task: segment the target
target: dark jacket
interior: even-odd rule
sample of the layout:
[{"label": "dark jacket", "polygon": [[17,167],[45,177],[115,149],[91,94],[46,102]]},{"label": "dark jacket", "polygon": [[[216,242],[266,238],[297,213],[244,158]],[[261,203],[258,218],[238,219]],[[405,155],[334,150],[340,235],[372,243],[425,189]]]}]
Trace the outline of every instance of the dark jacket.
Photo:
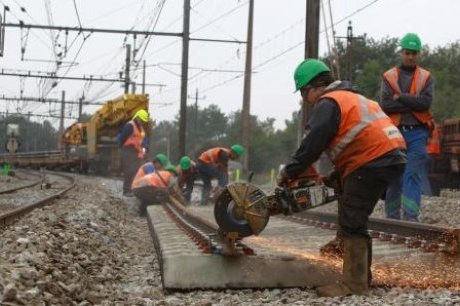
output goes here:
[{"label": "dark jacket", "polygon": [[401,113],[401,121],[400,125],[420,125],[421,123],[412,115],[411,111],[425,111],[430,109],[433,100],[434,92],[434,82],[432,76],[429,77],[424,88],[420,93],[420,95],[414,96],[409,94],[415,68],[408,68],[401,65],[398,67],[399,75],[398,84],[402,92],[398,100],[393,100],[394,93],[392,89],[385,79],[383,79],[381,87],[381,96],[380,105],[384,112],[388,114],[393,113]]}]

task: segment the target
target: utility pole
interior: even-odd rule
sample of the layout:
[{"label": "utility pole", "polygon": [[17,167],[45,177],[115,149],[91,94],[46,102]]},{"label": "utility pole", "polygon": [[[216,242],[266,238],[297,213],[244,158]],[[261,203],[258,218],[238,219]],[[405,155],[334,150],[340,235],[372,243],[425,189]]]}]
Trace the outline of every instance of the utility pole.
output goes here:
[{"label": "utility pole", "polygon": [[189,30],[190,26],[190,0],[184,0],[184,12],[183,25],[182,48],[182,58],[181,81],[180,111],[179,130],[179,156],[185,156],[186,140],[186,120],[187,96],[188,74],[189,46],[190,34]]},{"label": "utility pole", "polygon": [[127,94],[129,93],[130,78],[129,73],[130,75],[130,64],[131,46],[132,45],[128,44],[126,46],[126,51],[125,70],[125,76],[124,89],[124,93]]},{"label": "utility pole", "polygon": [[198,115],[198,101],[206,99],[206,96],[204,96],[200,97],[198,88],[196,88],[195,95],[196,96],[188,96],[189,99],[193,99],[195,100],[194,113],[193,124],[192,135],[194,136],[192,140],[197,141],[197,131],[198,125],[197,121]]},{"label": "utility pole", "polygon": [[249,160],[250,129],[250,109],[251,87],[252,58],[253,25],[254,5],[254,0],[250,0],[249,3],[248,22],[247,33],[246,56],[244,78],[243,99],[243,103],[241,117],[242,122],[241,141],[245,151],[243,158],[243,170],[248,172]]},{"label": "utility pole", "polygon": [[81,119],[82,113],[83,101],[83,97],[80,97],[79,100],[78,118],[78,121],[82,120]]},{"label": "utility pole", "polygon": [[353,68],[353,30],[352,25],[350,20],[347,29],[347,80],[351,82],[353,81],[353,72],[352,74]]},{"label": "utility pole", "polygon": [[354,36],[353,34],[353,30],[352,23],[350,20],[347,27],[347,36],[337,36],[337,38],[346,39],[347,44],[346,55],[346,62],[345,66],[346,70],[344,78],[348,81],[352,82],[353,80],[354,75],[353,68],[354,67],[353,62],[354,41],[357,40],[362,40],[365,38],[362,36]]},{"label": "utility pole", "polygon": [[27,119],[27,120],[26,127],[27,125],[26,131],[26,135],[25,150],[27,153],[30,149],[29,143],[30,137],[29,131],[30,127],[30,122],[31,112],[28,112]]},{"label": "utility pole", "polygon": [[60,140],[63,134],[64,130],[64,124],[65,106],[65,91],[62,91],[61,110],[60,119],[59,132],[58,145],[60,149],[63,149]]},{"label": "utility pole", "polygon": [[[319,40],[320,9],[320,0],[307,0],[306,13],[306,20],[305,43],[305,52],[304,54],[305,58],[318,58]],[[300,125],[301,129],[301,134],[302,136],[305,130],[305,126],[308,120],[311,113],[311,106],[307,105],[308,104],[302,102],[301,121]]]},{"label": "utility pole", "polygon": [[145,94],[145,89],[146,73],[146,62],[147,61],[143,60],[143,69],[142,84],[142,94]]}]

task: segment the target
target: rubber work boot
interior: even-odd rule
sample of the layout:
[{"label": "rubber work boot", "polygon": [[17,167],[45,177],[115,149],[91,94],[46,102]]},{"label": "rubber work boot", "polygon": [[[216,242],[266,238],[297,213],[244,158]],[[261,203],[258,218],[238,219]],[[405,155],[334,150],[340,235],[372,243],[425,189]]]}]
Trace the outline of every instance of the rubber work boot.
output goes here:
[{"label": "rubber work boot", "polygon": [[328,256],[342,258],[343,256],[344,247],[343,232],[340,230],[338,230],[335,238],[324,245],[320,248],[320,254],[324,256]]},{"label": "rubber work boot", "polygon": [[343,276],[343,280],[335,284],[318,287],[316,290],[318,296],[325,297],[329,297],[353,295],[364,295],[368,293],[369,287],[368,283],[369,281],[368,275],[369,267],[368,250],[369,246],[369,242],[368,238],[365,237],[361,238],[344,238]]}]

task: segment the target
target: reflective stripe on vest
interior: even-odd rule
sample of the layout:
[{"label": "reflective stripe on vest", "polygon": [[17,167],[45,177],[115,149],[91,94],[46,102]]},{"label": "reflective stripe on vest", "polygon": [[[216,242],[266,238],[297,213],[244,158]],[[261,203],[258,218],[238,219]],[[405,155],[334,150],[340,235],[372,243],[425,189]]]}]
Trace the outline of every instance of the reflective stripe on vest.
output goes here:
[{"label": "reflective stripe on vest", "polygon": [[347,133],[342,139],[335,147],[330,150],[329,155],[333,161],[343,150],[346,146],[350,144],[361,131],[367,126],[376,120],[381,119],[387,117],[385,113],[381,109],[375,113],[369,112],[367,98],[361,95],[358,95],[359,99],[359,106],[361,114],[361,121],[351,129]]},{"label": "reflective stripe on vest", "polygon": [[229,154],[231,153],[229,149],[221,147],[217,147],[208,150],[204,152],[200,155],[199,160],[207,164],[215,164],[219,163],[219,155],[220,151],[224,151],[228,153]]},{"label": "reflective stripe on vest", "polygon": [[336,102],[340,110],[340,121],[337,133],[326,152],[329,156],[337,168],[346,176],[354,170],[387,153],[398,148],[405,148],[405,142],[399,130],[392,123],[389,117],[385,115],[377,102],[368,99],[361,95],[345,90],[334,90],[323,95],[319,98],[329,98]]},{"label": "reflective stripe on vest", "polygon": [[138,179],[133,181],[132,185],[132,189],[144,187],[149,186],[158,188],[163,189],[167,188],[170,181],[172,175],[169,171],[163,170],[159,170],[159,171],[152,173],[146,175]]},{"label": "reflective stripe on vest", "polygon": [[[430,72],[418,66],[416,66],[413,77],[411,83],[409,94],[414,96],[419,95],[425,86],[427,81],[431,74]],[[399,79],[399,71],[397,67],[394,67],[384,73],[384,77],[387,82],[395,94],[401,95],[402,91],[398,83]],[[430,111],[412,111],[412,114],[422,123],[430,127],[433,116]],[[393,113],[388,115],[398,127],[401,119],[401,113]]]},{"label": "reflective stripe on vest", "polygon": [[127,139],[123,145],[126,146],[133,146],[136,150],[138,153],[138,157],[142,159],[145,155],[144,151],[143,153],[142,143],[145,136],[145,133],[142,127],[139,129],[137,125],[134,121],[133,122],[132,120],[128,122],[129,125],[130,123],[133,128],[133,132],[132,133]]}]

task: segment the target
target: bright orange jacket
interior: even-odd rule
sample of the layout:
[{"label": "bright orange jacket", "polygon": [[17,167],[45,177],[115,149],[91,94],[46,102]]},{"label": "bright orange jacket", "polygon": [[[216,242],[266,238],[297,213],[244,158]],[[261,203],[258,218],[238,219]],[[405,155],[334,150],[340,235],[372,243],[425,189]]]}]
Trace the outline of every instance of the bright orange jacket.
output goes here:
[{"label": "bright orange jacket", "polygon": [[204,152],[200,155],[199,160],[207,164],[222,164],[219,160],[219,156],[221,151],[225,151],[226,152],[230,155],[231,154],[231,150],[221,147],[215,147]]},{"label": "bright orange jacket", "polygon": [[146,172],[145,169],[148,168],[153,170],[154,171],[155,169],[154,164],[151,162],[146,162],[148,163],[144,163],[138,170],[133,180],[133,182],[138,179],[148,174],[153,173],[151,172]]},{"label": "bright orange jacket", "polygon": [[136,150],[138,153],[138,158],[143,158],[145,155],[145,153],[142,146],[143,140],[145,136],[145,133],[142,127],[138,128],[137,124],[132,120],[127,123],[127,124],[131,124],[133,128],[133,130],[132,134],[128,138],[123,145],[126,146],[133,146]]},{"label": "bright orange jacket", "polygon": [[[410,88],[409,95],[419,95],[426,85],[426,83],[432,73],[418,66],[416,66]],[[383,74],[383,76],[386,81],[392,89],[394,93],[400,95],[402,92],[398,84],[399,78],[399,72],[397,67],[393,67],[395,68],[390,69]],[[412,111],[412,113],[421,123],[426,125],[429,129],[433,129],[433,117],[431,111]],[[401,119],[401,113],[392,113],[388,115],[396,126],[399,126]]]},{"label": "bright orange jacket", "polygon": [[427,153],[431,155],[440,155],[441,153],[441,143],[440,145],[441,139],[441,130],[440,126],[435,125],[435,127],[432,131],[430,136],[428,137],[427,144],[426,149],[427,147]]},{"label": "bright orange jacket", "polygon": [[336,90],[322,95],[321,98],[328,98],[333,100],[339,105],[341,116],[338,131],[326,152],[329,156],[335,165],[345,176],[360,167],[392,150],[399,148],[405,148],[405,142],[400,132],[397,127],[393,125],[389,117],[383,112],[378,103],[358,94],[349,91],[341,90]]},{"label": "bright orange jacket", "polygon": [[134,180],[131,187],[132,191],[134,189],[143,187],[148,186],[154,187],[160,189],[165,189],[169,187],[170,180],[171,180],[173,176],[171,172],[166,170],[158,170],[157,172],[151,173],[139,178]]}]

